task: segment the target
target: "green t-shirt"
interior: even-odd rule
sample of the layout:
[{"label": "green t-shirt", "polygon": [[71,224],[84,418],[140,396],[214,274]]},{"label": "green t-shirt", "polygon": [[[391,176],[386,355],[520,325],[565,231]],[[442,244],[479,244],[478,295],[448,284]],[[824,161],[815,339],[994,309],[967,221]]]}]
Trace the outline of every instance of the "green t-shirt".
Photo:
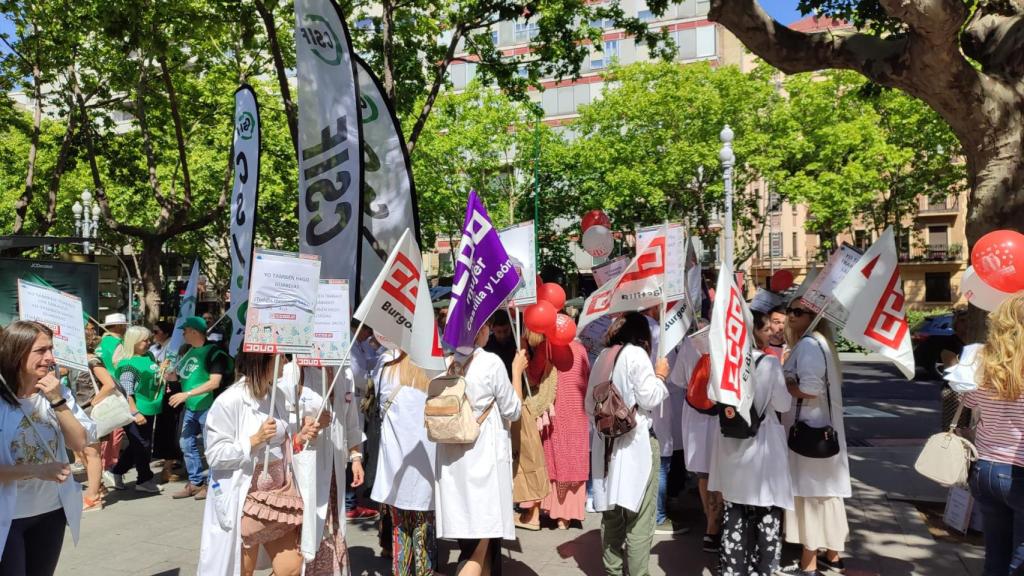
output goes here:
[{"label": "green t-shirt", "polygon": [[122,338],[108,333],[103,336],[99,344],[97,351],[97,355],[102,361],[104,366],[111,375],[115,374],[116,368],[113,361],[113,357],[116,350],[122,343]]},{"label": "green t-shirt", "polygon": [[134,398],[138,411],[145,416],[154,416],[161,413],[164,390],[158,379],[159,367],[152,358],[149,354],[142,356],[135,356],[121,361],[117,366],[116,375],[119,382],[124,371],[131,371],[135,378]]},{"label": "green t-shirt", "polygon": [[[210,361],[213,356],[222,355],[226,356],[226,353],[215,345],[208,343],[201,347],[189,349],[179,361],[177,370],[182,386],[182,391],[186,392],[199,387],[209,381],[211,374],[209,370]],[[186,401],[186,407],[193,412],[205,411],[212,405],[214,398],[213,392],[207,392],[190,397]]]}]

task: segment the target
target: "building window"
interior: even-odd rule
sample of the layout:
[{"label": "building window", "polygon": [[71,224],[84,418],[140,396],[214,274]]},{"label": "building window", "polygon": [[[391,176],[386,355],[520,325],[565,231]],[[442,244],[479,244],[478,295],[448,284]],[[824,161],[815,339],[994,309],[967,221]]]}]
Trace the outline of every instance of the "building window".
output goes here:
[{"label": "building window", "polygon": [[539,34],[539,25],[536,21],[518,22],[515,23],[515,28],[514,37],[516,42],[525,42],[534,38]]},{"label": "building window", "polygon": [[768,197],[768,204],[770,213],[779,213],[781,210],[781,204],[782,206],[781,198],[778,193],[774,192],[769,192]]},{"label": "building window", "polygon": [[[589,25],[594,28],[603,29],[601,30],[612,28],[614,27],[614,23],[611,19],[605,18],[596,18],[589,21]],[[607,8],[607,4],[603,3],[591,5],[591,8],[595,10],[603,9]]]},{"label": "building window", "polygon": [[869,246],[871,242],[866,230],[855,230],[854,235],[854,244],[858,249],[862,251],[866,251]]},{"label": "building window", "polygon": [[696,32],[696,52],[695,56],[698,58],[706,58],[715,56],[717,54],[716,37],[716,27],[712,25],[710,26],[697,27]]},{"label": "building window", "polygon": [[797,240],[798,236],[797,232],[792,232],[792,243],[791,256],[794,258],[798,258],[798,251]]},{"label": "building window", "polygon": [[364,18],[356,21],[356,28],[360,30],[373,30],[374,26],[373,27],[373,22],[371,18]]},{"label": "building window", "polygon": [[783,232],[772,232],[770,235],[770,254],[771,258],[779,258],[783,257]]},{"label": "building window", "polygon": [[653,20],[654,16],[652,12],[647,5],[646,1],[642,0],[637,1],[637,15],[638,19],[644,22],[648,22]]},{"label": "building window", "polygon": [[925,302],[938,302],[947,303],[951,301],[950,272],[935,272],[933,273],[925,273]]},{"label": "building window", "polygon": [[499,45],[499,31],[496,29],[492,29],[490,32],[491,39],[492,43],[495,47]]},{"label": "building window", "polygon": [[619,54],[619,40],[610,40],[603,43],[603,51],[593,53],[591,57],[591,69],[599,69],[607,67],[612,62],[613,58],[618,58]]},{"label": "building window", "polygon": [[696,15],[701,16],[708,14],[710,7],[710,0],[696,0]]}]

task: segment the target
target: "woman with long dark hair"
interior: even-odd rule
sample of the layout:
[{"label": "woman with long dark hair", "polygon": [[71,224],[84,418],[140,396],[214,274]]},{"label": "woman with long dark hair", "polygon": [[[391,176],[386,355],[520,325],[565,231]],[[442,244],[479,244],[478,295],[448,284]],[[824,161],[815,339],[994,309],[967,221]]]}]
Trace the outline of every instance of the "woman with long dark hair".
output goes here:
[{"label": "woman with long dark hair", "polygon": [[77,542],[82,506],[82,490],[71,474],[66,450],[83,451],[95,434],[95,425],[77,405],[70,390],[61,386],[53,372],[56,362],[53,354],[52,331],[40,322],[15,321],[0,334],[0,452],[0,573],[5,576],[52,575],[56,568],[63,542],[66,526],[70,527],[73,540]]}]

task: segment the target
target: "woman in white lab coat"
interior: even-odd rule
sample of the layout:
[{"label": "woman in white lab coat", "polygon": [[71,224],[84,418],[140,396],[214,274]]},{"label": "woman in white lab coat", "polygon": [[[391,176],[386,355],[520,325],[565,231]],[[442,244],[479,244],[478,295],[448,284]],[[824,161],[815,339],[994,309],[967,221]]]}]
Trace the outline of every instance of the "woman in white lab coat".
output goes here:
[{"label": "woman in white lab coat", "polygon": [[512,454],[509,422],[518,420],[521,414],[522,374],[528,362],[524,350],[519,352],[513,362],[513,377],[511,383],[500,357],[483,349],[490,335],[489,325],[485,324],[477,334],[474,351],[467,357],[457,355],[456,361],[465,368],[466,394],[477,418],[487,412],[480,426],[479,436],[473,444],[438,444],[436,448],[435,481],[436,530],[438,538],[459,540],[460,554],[459,576],[500,575],[500,539],[515,540],[512,494]]},{"label": "woman in white lab coat", "polygon": [[723,436],[720,425],[716,432],[718,436],[711,458],[709,489],[721,493],[724,500],[724,514],[720,558],[721,576],[771,576],[778,567],[782,548],[782,511],[794,509],[785,430],[777,414],[788,412],[792,398],[786,387],[783,371],[778,359],[765,353],[771,329],[770,316],[754,310],[754,334],[757,347],[753,354],[754,370],[753,378],[754,398],[750,418],[760,418],[760,424],[755,437],[742,439]]},{"label": "woman in white lab coat", "polygon": [[315,422],[304,426],[301,432],[288,425],[288,418],[283,394],[278,394],[274,407],[270,407],[271,387],[275,381],[272,369],[274,356],[242,352],[235,361],[239,380],[217,398],[208,413],[204,435],[207,460],[209,464],[211,493],[205,504],[198,573],[230,576],[251,575],[258,566],[272,565],[277,576],[301,574],[302,558],[299,548],[299,528],[268,531],[269,541],[243,543],[240,529],[244,502],[253,485],[254,476],[262,469],[264,455],[269,446],[271,453],[270,470],[279,483],[291,472],[283,464],[286,450],[293,449],[287,439],[297,432],[301,441],[315,438],[320,427]]},{"label": "woman in white lab coat", "polygon": [[605,349],[600,354],[591,373],[585,398],[585,412],[592,417],[595,412],[594,387],[610,378],[626,405],[638,407],[635,414],[636,425],[631,431],[611,441],[611,454],[606,458],[606,439],[597,432],[592,436],[591,465],[595,511],[602,512],[602,533],[603,561],[606,573],[610,575],[623,574],[623,546],[630,576],[646,576],[655,526],[660,450],[657,438],[651,434],[652,423],[651,411],[657,409],[669,396],[664,382],[669,374],[668,362],[663,358],[658,358],[656,368],[652,366],[650,358],[651,334],[646,318],[640,313],[630,312],[615,320],[610,329]]},{"label": "woman in white lab coat", "polygon": [[390,341],[377,337],[384,348],[374,379],[381,424],[380,448],[371,499],[384,505],[382,513],[389,511],[392,520],[390,534],[384,534],[392,543],[392,575],[397,576],[432,576],[437,565],[434,512],[434,472],[436,445],[428,439],[423,420],[426,396],[430,381],[423,370],[414,365],[406,353],[393,347]]}]

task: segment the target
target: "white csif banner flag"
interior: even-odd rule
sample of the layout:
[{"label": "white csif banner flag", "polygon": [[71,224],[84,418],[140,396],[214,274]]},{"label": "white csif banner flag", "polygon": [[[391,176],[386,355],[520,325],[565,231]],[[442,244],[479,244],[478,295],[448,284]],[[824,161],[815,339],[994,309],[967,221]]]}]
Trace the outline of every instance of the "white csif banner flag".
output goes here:
[{"label": "white csif banner flag", "polygon": [[295,0],[296,21],[295,32],[298,94],[299,164],[299,252],[321,256],[322,277],[347,280],[352,284],[358,283],[359,251],[358,246],[362,204],[363,156],[361,149],[360,104],[350,38],[340,11],[332,0]]},{"label": "white csif banner flag", "polygon": [[632,311],[637,311],[660,305],[664,288],[665,264],[665,235],[658,235],[650,238],[648,243],[639,245],[637,254],[625,269],[590,295],[584,303],[578,324],[579,331],[598,318],[610,314]]},{"label": "white csif banner flag", "polygon": [[426,371],[444,371],[446,367],[443,351],[441,347],[428,287],[422,264],[420,251],[410,230],[406,229],[354,315],[355,319],[373,328],[376,333],[389,340],[408,354],[412,362]]},{"label": "white csif banner flag", "polygon": [[387,258],[407,228],[412,230],[414,240],[419,244],[419,222],[411,164],[399,122],[379,80],[359,56],[354,54],[359,84],[364,165],[361,227],[361,257],[358,290],[360,299],[364,297],[382,269]]},{"label": "white csif banner flag", "polygon": [[228,350],[231,356],[236,356],[244,338],[246,312],[248,303],[249,281],[252,262],[255,223],[258,194],[261,138],[258,103],[253,88],[243,84],[235,93],[235,128],[232,152],[233,156],[234,182],[230,212],[230,249],[231,257],[230,305],[229,317],[233,329]]},{"label": "white csif banner flag", "polygon": [[909,328],[906,318],[905,299],[898,264],[898,259],[893,232],[890,226],[878,239],[834,289],[832,293],[833,300],[844,308],[848,314],[842,333],[849,339],[892,360],[907,379],[914,379],[915,366]]},{"label": "white csif banner flag", "polygon": [[179,351],[185,343],[183,329],[182,325],[187,317],[195,316],[198,292],[199,266],[199,260],[195,259],[189,278],[185,293],[182,297],[178,314],[174,330],[167,348],[168,349],[167,358],[171,360],[171,364],[173,365]]},{"label": "white csif banner flag", "polygon": [[721,404],[735,407],[745,420],[750,421],[749,409],[753,402],[752,369],[752,348],[753,336],[751,329],[753,322],[751,313],[735,281],[735,275],[729,266],[724,262],[719,272],[711,319],[709,336],[710,348],[710,377],[708,385],[708,397]]}]

